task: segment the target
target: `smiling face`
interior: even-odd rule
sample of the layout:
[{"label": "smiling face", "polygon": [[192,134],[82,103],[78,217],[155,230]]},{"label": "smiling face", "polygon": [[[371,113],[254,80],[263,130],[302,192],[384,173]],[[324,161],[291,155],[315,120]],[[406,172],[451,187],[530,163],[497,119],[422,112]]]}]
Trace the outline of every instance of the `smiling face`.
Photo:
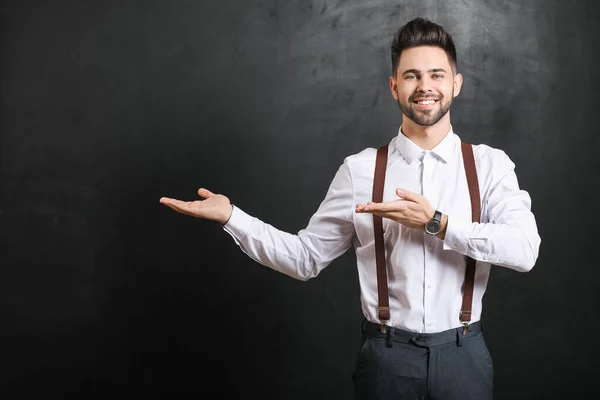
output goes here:
[{"label": "smiling face", "polygon": [[393,96],[398,103],[404,117],[420,126],[427,127],[435,125],[442,120],[449,123],[449,111],[454,97],[459,94],[462,83],[462,75],[454,73],[454,69],[449,60],[444,50],[438,47],[430,46],[421,46],[402,50],[397,70],[394,76],[390,77],[390,87]]}]

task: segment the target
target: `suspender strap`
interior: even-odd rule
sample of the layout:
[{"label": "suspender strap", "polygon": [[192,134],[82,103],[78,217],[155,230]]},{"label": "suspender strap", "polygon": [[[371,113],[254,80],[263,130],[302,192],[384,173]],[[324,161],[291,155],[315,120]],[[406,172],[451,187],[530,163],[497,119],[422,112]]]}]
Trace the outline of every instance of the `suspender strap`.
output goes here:
[{"label": "suspender strap", "polygon": [[[461,142],[464,165],[470,197],[472,213],[472,222],[480,222],[481,206],[480,194],[472,147],[470,143]],[[471,311],[476,261],[468,256],[465,274],[465,279],[463,291],[463,298],[461,310],[459,316],[460,321],[463,325],[463,333],[468,332],[468,325],[471,318]]]},{"label": "suspender strap", "polygon": [[[382,332],[385,332],[385,326],[390,317],[388,291],[386,266],[384,245],[382,221],[382,217],[373,215],[377,275],[378,295],[379,306],[378,307],[378,317],[380,321]],[[377,154],[374,178],[372,202],[379,203],[383,201],[383,195],[387,162],[388,154],[388,144],[378,149]]]},{"label": "suspender strap", "polygon": [[[385,326],[390,318],[389,301],[382,221],[382,217],[373,215],[378,291],[378,317],[380,321],[382,332],[385,332]],[[461,142],[462,154],[469,192],[471,205],[473,222],[480,222],[481,206],[480,193],[471,143]],[[462,305],[459,318],[463,326],[463,333],[468,332],[468,325],[471,318],[471,311],[476,261],[468,256],[463,291]],[[383,197],[388,151],[388,144],[378,148],[375,168],[372,201],[378,203],[383,202]]]}]

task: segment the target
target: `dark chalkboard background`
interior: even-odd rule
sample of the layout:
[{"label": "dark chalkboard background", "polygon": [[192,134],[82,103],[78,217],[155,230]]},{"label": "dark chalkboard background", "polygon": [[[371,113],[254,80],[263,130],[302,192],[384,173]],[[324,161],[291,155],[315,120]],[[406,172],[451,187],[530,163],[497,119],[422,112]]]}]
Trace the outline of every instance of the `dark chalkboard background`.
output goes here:
[{"label": "dark chalkboard background", "polygon": [[11,1],[1,2],[0,217],[0,395],[3,399],[26,397],[32,393],[75,393],[86,400],[107,393],[188,393],[208,398],[266,399],[351,399],[351,376],[360,339],[361,314],[354,254],[350,250],[314,280],[299,282],[247,259],[218,224],[181,215],[159,204],[160,196],[195,199],[198,186],[225,194],[246,211],[290,233],[303,228],[319,203],[344,156],[388,142],[397,132],[401,116],[388,91],[389,47],[394,31],[411,18],[423,15],[443,25],[453,34],[465,83],[452,111],[453,128],[463,139],[502,148],[515,161],[521,186],[531,194],[542,241],[538,264],[526,275],[495,267],[484,302],[487,341],[495,363],[496,399],[580,398],[585,389],[595,389],[599,371],[597,338],[598,223],[600,138],[597,126],[600,5],[595,0],[473,1],[292,0],[182,1]]}]

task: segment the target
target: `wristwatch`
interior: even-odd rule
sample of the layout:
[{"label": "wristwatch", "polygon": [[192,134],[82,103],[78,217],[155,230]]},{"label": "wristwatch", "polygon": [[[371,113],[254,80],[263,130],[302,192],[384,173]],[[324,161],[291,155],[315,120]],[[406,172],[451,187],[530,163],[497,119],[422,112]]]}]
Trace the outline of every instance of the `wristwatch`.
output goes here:
[{"label": "wristwatch", "polygon": [[431,220],[428,221],[425,225],[425,232],[431,235],[434,235],[438,234],[441,230],[441,218],[442,214],[439,210],[435,210],[434,214]]}]

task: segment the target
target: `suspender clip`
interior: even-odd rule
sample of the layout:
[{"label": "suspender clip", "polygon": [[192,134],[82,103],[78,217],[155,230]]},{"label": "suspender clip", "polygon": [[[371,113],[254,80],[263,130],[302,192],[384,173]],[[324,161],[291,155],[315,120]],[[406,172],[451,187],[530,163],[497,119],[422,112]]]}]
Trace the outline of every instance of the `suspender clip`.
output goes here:
[{"label": "suspender clip", "polygon": [[[465,335],[468,333],[469,329],[469,322],[471,318],[471,311],[469,310],[461,310],[459,314],[459,318],[463,326],[463,335]],[[463,320],[462,318],[463,314],[467,315],[467,320]]]},{"label": "suspender clip", "polygon": [[381,321],[380,326],[381,333],[385,334],[387,331],[387,326],[385,322],[386,321]]},{"label": "suspender clip", "polygon": [[389,306],[379,306],[377,307],[378,313],[378,317],[380,321],[380,325],[381,333],[386,333],[387,322],[389,321],[389,314],[390,316],[389,310]]},{"label": "suspender clip", "polygon": [[467,334],[469,330],[469,326],[468,322],[464,322],[462,323],[463,325],[463,335],[466,335]]}]

